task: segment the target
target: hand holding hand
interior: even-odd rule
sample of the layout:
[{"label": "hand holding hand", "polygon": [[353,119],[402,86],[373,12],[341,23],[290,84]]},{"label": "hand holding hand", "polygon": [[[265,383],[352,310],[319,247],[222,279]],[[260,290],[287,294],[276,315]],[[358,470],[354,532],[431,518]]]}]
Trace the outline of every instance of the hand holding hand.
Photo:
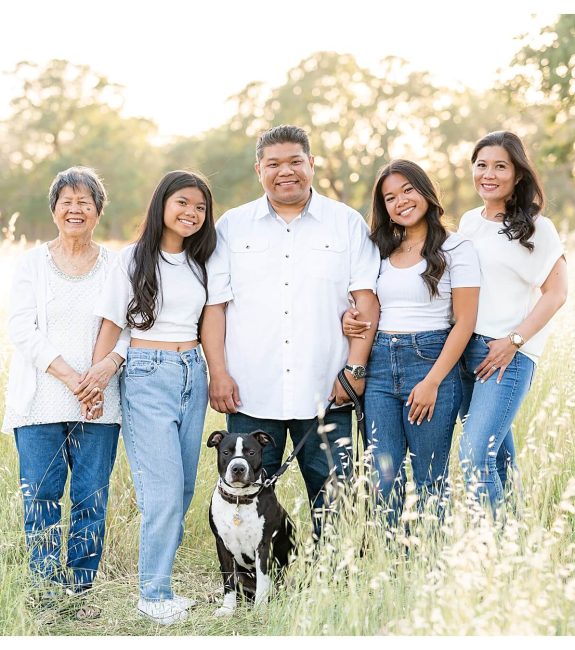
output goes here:
[{"label": "hand holding hand", "polygon": [[81,402],[81,413],[83,418],[88,421],[92,421],[98,419],[103,415],[104,403],[104,396],[102,393],[101,397],[97,397],[92,401]]},{"label": "hand holding hand", "polygon": [[103,392],[110,380],[117,370],[117,364],[109,357],[105,357],[101,361],[95,364],[81,375],[79,385],[74,392],[80,402],[87,402],[93,400],[99,396],[103,396]]}]

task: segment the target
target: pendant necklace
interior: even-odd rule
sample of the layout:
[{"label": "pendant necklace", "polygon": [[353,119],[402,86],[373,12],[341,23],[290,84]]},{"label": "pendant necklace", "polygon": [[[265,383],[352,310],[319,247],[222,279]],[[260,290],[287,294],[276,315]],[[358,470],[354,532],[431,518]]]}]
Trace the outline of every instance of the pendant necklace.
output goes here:
[{"label": "pendant necklace", "polygon": [[242,520],[239,513],[239,497],[238,497],[236,505],[236,509],[234,514],[232,518],[232,522],[235,526],[239,526],[242,522]]},{"label": "pendant necklace", "polygon": [[406,245],[406,252],[409,253],[410,253],[414,246],[415,246],[425,241],[426,240],[421,240],[416,242],[415,242],[410,245]]}]

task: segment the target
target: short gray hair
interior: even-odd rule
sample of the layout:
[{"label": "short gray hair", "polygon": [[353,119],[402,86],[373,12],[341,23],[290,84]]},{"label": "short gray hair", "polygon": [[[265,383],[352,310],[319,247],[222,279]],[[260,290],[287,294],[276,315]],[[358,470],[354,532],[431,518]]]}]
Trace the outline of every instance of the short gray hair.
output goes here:
[{"label": "short gray hair", "polygon": [[307,156],[311,156],[311,149],[307,133],[302,128],[291,125],[279,125],[266,131],[259,136],[256,146],[256,158],[258,162],[263,158],[263,148],[277,144],[289,143],[300,144],[304,152]]},{"label": "short gray hair", "polygon": [[76,190],[79,186],[83,185],[89,190],[96,207],[98,216],[100,216],[107,202],[107,194],[102,181],[94,169],[82,166],[74,166],[58,173],[52,182],[48,194],[50,209],[53,214],[60,193],[64,187],[68,186]]}]

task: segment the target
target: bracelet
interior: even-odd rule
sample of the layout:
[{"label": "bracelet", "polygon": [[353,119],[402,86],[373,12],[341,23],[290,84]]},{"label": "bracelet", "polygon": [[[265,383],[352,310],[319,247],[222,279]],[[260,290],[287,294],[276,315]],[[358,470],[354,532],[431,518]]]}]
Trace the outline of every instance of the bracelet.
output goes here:
[{"label": "bracelet", "polygon": [[106,358],[112,360],[116,367],[116,372],[118,372],[120,367],[118,363],[112,356],[106,355]]}]

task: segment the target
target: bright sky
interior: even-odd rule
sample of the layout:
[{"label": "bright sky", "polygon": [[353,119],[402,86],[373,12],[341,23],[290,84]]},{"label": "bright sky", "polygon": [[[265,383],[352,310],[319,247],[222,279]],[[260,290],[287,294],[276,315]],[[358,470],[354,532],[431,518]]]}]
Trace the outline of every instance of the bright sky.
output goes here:
[{"label": "bright sky", "polygon": [[[352,0],[165,0],[154,2],[126,0],[94,0],[82,3],[62,0],[16,0],[1,2],[0,72],[7,73],[22,59],[42,64],[55,57],[86,65],[125,87],[125,114],[152,118],[159,126],[161,135],[190,135],[222,123],[230,114],[226,99],[254,79],[273,85],[282,84],[288,70],[314,51],[331,50],[353,54],[361,65],[372,67],[385,56],[396,55],[408,60],[414,68],[430,71],[438,82],[484,89],[493,84],[499,68],[505,68],[519,47],[515,37],[523,33],[536,33],[539,27],[552,23],[566,3],[545,2],[543,13],[534,2],[483,2]],[[8,116],[10,100],[19,90],[8,74],[0,75],[0,118]]]}]

